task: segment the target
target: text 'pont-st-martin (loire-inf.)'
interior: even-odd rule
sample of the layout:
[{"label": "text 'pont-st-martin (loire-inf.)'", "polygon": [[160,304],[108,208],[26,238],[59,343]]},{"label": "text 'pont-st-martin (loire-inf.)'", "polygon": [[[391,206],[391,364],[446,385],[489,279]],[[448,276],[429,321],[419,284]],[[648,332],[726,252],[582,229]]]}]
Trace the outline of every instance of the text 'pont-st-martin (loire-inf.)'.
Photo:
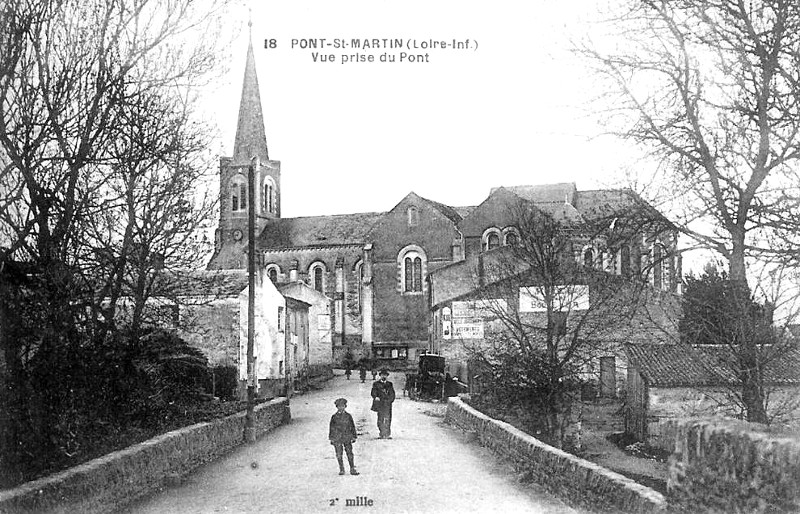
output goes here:
[{"label": "text 'pont-st-martin (loire-inf.)'", "polygon": [[288,49],[303,52],[312,62],[345,64],[352,63],[430,63],[439,55],[450,52],[473,52],[478,50],[479,44],[477,40],[466,38],[437,39],[429,38],[291,38],[284,42],[274,38],[266,38],[263,47],[268,50]]}]

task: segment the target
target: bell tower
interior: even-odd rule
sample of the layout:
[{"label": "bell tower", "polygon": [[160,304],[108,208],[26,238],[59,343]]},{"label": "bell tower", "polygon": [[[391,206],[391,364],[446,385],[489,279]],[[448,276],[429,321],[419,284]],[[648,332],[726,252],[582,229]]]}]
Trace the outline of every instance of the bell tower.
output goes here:
[{"label": "bell tower", "polygon": [[244,251],[247,245],[248,194],[248,166],[255,164],[256,233],[258,237],[268,220],[280,217],[280,161],[270,160],[268,151],[260,93],[252,42],[250,37],[247,53],[234,147],[232,157],[220,157],[220,219],[215,235],[215,253],[208,268],[243,268]]}]

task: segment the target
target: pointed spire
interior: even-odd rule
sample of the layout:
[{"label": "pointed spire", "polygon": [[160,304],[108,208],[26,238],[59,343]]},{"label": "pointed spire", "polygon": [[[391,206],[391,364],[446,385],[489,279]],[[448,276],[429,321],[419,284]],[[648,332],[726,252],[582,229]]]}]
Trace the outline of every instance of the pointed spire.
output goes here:
[{"label": "pointed spire", "polygon": [[[234,146],[233,161],[237,164],[249,163],[253,156],[257,156],[263,164],[269,160],[258,81],[252,42],[252,38],[250,38],[247,54],[236,135]],[[247,25],[252,26],[250,20]]]}]

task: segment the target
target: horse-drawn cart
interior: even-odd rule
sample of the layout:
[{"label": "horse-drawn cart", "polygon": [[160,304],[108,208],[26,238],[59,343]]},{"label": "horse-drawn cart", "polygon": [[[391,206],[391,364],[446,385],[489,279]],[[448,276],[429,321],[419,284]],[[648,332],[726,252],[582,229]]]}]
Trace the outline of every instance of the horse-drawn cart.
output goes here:
[{"label": "horse-drawn cart", "polygon": [[424,354],[419,356],[419,364],[417,373],[410,373],[406,374],[406,382],[404,390],[412,400],[421,399],[433,400],[434,399],[439,400],[443,398],[446,381],[445,366],[445,358],[435,354]]}]

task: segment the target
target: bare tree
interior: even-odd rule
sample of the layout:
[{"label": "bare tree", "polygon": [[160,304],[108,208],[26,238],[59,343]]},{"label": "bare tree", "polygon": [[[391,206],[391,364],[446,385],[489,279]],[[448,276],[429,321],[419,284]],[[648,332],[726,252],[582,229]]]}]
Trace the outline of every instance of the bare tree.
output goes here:
[{"label": "bare tree", "polygon": [[[198,5],[190,0],[164,2],[133,0],[113,3],[64,1],[37,2],[18,0],[3,6],[9,17],[4,25],[3,40],[9,43],[0,57],[0,148],[6,160],[0,182],[10,194],[0,213],[0,222],[7,237],[6,255],[36,262],[58,287],[53,287],[53,304],[79,307],[62,322],[69,326],[93,321],[81,318],[86,306],[97,307],[95,286],[102,276],[85,276],[90,245],[100,252],[104,251],[91,241],[104,241],[96,232],[98,223],[113,231],[110,223],[119,204],[128,205],[137,193],[122,190],[118,179],[121,169],[142,169],[158,162],[163,176],[159,183],[162,190],[170,179],[163,170],[172,170],[171,195],[186,202],[180,210],[162,205],[162,228],[168,232],[170,222],[180,217],[188,204],[194,207],[190,192],[199,184],[187,178],[176,180],[185,169],[198,169],[193,160],[201,145],[188,108],[180,103],[215,62],[214,46],[188,43],[193,30],[213,34],[218,3]],[[118,253],[116,276],[124,275],[128,249]],[[141,188],[139,179],[124,184],[133,189]],[[128,212],[135,213],[144,203],[140,199]],[[122,243],[105,238],[110,245]],[[124,244],[136,242],[122,237]],[[148,166],[135,161],[148,160]],[[179,136],[185,141],[176,146]]]},{"label": "bare tree", "polygon": [[[597,371],[598,356],[619,354],[620,343],[626,340],[631,320],[645,307],[649,297],[645,278],[648,273],[648,265],[632,267],[629,253],[631,246],[638,252],[643,233],[653,237],[670,229],[668,222],[643,204],[632,203],[625,212],[611,210],[587,220],[564,206],[543,208],[527,201],[521,200],[511,207],[518,234],[508,245],[483,254],[476,272],[480,303],[495,325],[489,336],[490,350],[482,346],[471,348],[472,357],[492,369],[495,382],[488,387],[508,395],[510,403],[522,404],[542,419],[546,438],[555,445],[576,445],[568,436],[571,409],[576,407],[579,384]],[[584,253],[583,246],[593,248]]]},{"label": "bare tree", "polygon": [[165,284],[169,275],[199,268],[209,249],[203,230],[210,219],[217,202],[203,186],[207,186],[213,167],[210,163],[208,129],[202,125],[191,121],[189,106],[181,99],[145,98],[135,109],[130,105],[120,120],[119,131],[109,150],[117,164],[110,168],[104,184],[92,202],[96,212],[83,235],[82,246],[85,250],[82,273],[95,284],[95,306],[100,320],[113,324],[117,302],[124,295],[130,302],[130,329],[135,335],[146,317],[145,307],[151,295],[172,296],[163,286],[155,292],[156,283]]},{"label": "bare tree", "polygon": [[[726,259],[731,280],[741,287],[739,313],[747,310],[749,259],[762,264],[797,264],[800,211],[800,177],[797,165],[800,154],[800,6],[793,0],[645,0],[634,4],[614,22],[623,32],[624,44],[607,51],[596,45],[580,49],[593,60],[601,74],[609,80],[610,118],[615,132],[646,147],[661,165],[653,183],[662,204],[669,205],[683,232]],[[742,380],[750,421],[766,421],[757,377],[759,364],[755,341],[742,341],[738,348],[743,367]]]},{"label": "bare tree", "polygon": [[[103,351],[85,351],[92,345],[105,344],[113,319],[103,301],[121,291],[125,282],[161,266],[152,256],[159,253],[165,262],[175,263],[178,246],[189,239],[190,221],[197,222],[209,205],[196,202],[193,194],[201,169],[202,130],[193,124],[188,94],[216,63],[216,27],[224,0],[217,2],[130,0],[107,2],[99,0],[0,0],[0,191],[0,246],[0,315],[3,319],[0,339],[8,372],[2,401],[16,424],[3,426],[4,449],[16,454],[16,459],[3,459],[2,466],[25,469],[35,448],[60,453],[58,432],[68,435],[71,409],[80,407],[80,391],[92,377],[72,376],[59,367],[74,355],[103,355]],[[203,34],[203,45],[191,37]]]}]

